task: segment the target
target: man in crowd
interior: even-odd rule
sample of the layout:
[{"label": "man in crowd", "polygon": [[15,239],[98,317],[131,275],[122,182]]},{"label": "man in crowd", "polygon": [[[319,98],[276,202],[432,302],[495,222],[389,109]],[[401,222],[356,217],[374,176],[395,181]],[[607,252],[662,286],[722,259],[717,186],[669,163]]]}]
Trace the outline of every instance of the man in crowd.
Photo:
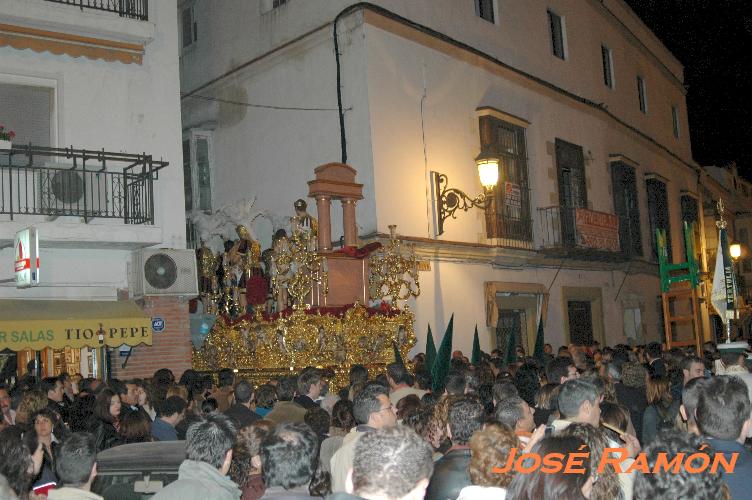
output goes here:
[{"label": "man in crowd", "polygon": [[218,412],[224,412],[229,408],[231,403],[230,399],[233,392],[233,387],[235,380],[235,375],[232,369],[224,368],[219,371],[218,376],[219,385],[217,389],[212,393],[212,397],[217,400],[218,408]]},{"label": "man in crowd", "polygon": [[603,399],[603,394],[599,387],[590,380],[582,379],[576,379],[565,382],[561,387],[558,398],[558,406],[561,418],[553,421],[552,424],[556,432],[563,430],[571,423],[584,423],[589,424],[595,427],[599,426],[601,413],[600,408],[600,404]]},{"label": "man in crowd", "polygon": [[409,428],[403,425],[374,431],[365,435],[356,444],[353,466],[347,480],[346,488],[348,493],[338,493],[331,496],[331,500],[411,500],[424,498],[427,486],[433,470],[432,450],[425,441]]},{"label": "man in crowd", "polygon": [[74,433],[64,440],[57,450],[55,462],[55,469],[59,483],[64,486],[48,491],[48,499],[53,500],[71,500],[75,499],[82,500],[101,500],[102,497],[91,492],[91,486],[97,474],[96,457],[96,449],[94,437],[88,433]]},{"label": "man in crowd", "polygon": [[699,436],[700,432],[697,426],[696,413],[697,404],[700,394],[704,389],[704,385],[707,379],[701,378],[695,378],[686,383],[682,391],[680,410],[680,416],[685,423],[688,433],[694,434]]},{"label": "man in crowd", "polygon": [[735,376],[718,376],[705,381],[699,395],[696,412],[698,427],[703,436],[709,437],[708,443],[716,453],[721,453],[729,460],[733,460],[733,454],[737,455],[734,471],[724,476],[732,498],[747,498],[752,490],[752,456],[743,445],[751,425],[750,414],[750,401],[745,383]]},{"label": "man in crowd", "polygon": [[154,496],[152,500],[238,500],[241,495],[240,489],[227,475],[230,468],[237,432],[231,420],[222,414],[214,414],[206,417],[191,425],[187,430],[186,459],[180,464],[178,479],[164,488]]},{"label": "man in crowd", "polygon": [[45,393],[48,399],[48,408],[59,415],[63,422],[67,423],[69,420],[69,413],[68,408],[65,404],[64,399],[64,387],[62,382],[56,377],[48,377],[42,379],[40,386],[41,390]]},{"label": "man in crowd", "polygon": [[397,419],[394,408],[389,399],[388,392],[386,388],[376,383],[371,383],[358,393],[353,402],[353,414],[358,425],[344,437],[342,446],[333,455],[331,460],[332,492],[344,492],[347,474],[353,463],[354,452],[357,441],[363,434],[378,429],[392,427],[396,424]]},{"label": "man in crowd", "polygon": [[297,382],[295,377],[283,377],[276,386],[277,400],[272,409],[265,418],[277,424],[288,422],[291,423],[303,423],[306,411],[304,407],[293,401],[296,390]]},{"label": "man in crowd", "polygon": [[309,495],[308,487],[316,470],[318,443],[316,435],[308,425],[286,423],[276,426],[271,433],[264,438],[261,444],[261,467],[266,488],[262,500],[275,499],[295,500],[301,498],[314,498]]},{"label": "man in crowd", "polygon": [[501,380],[496,380],[492,387],[492,401],[495,406],[505,399],[519,396],[519,392],[511,379],[503,379]]},{"label": "man in crowd", "polygon": [[681,385],[677,384],[671,388],[671,392],[672,396],[675,401],[681,401],[682,391],[689,381],[698,378],[704,377],[704,369],[705,369],[703,360],[695,356],[685,356],[680,363],[683,379]]},{"label": "man in crowd", "polygon": [[470,478],[468,474],[468,466],[470,459],[470,450],[468,443],[474,432],[481,429],[485,417],[485,413],[482,403],[476,398],[472,396],[463,396],[450,403],[448,414],[448,435],[453,445],[442,458],[437,461],[427,489],[427,497],[433,499],[457,498],[462,488],[471,484]]},{"label": "man in crowd", "polygon": [[298,378],[297,383],[297,390],[298,394],[293,401],[307,410],[311,408],[320,406],[316,402],[319,398],[325,383],[321,376],[321,371],[316,368],[308,368],[303,371]]},{"label": "man in crowd", "polygon": [[535,428],[534,415],[535,410],[518,396],[515,396],[504,399],[496,405],[494,416],[495,420],[500,423],[506,425],[514,431],[523,445],[528,442],[532,432]]},{"label": "man in crowd", "polygon": [[646,367],[651,374],[660,377],[666,377],[666,370],[664,362],[662,358],[662,347],[660,343],[656,342],[650,342],[645,349],[645,354],[647,363]]},{"label": "man in crowd", "polygon": [[546,374],[548,382],[550,383],[559,385],[565,383],[566,381],[575,379],[579,377],[579,374],[571,357],[567,357],[559,356],[550,362],[546,368]]},{"label": "man in crowd", "polygon": [[157,416],[151,426],[151,434],[154,439],[158,441],[173,441],[178,440],[177,434],[175,427],[183,420],[186,404],[183,399],[177,396],[172,396],[157,405]]},{"label": "man in crowd", "polygon": [[468,387],[466,374],[463,371],[452,369],[448,373],[445,379],[445,393],[449,395],[465,395],[468,391]]},{"label": "man in crowd", "polygon": [[388,383],[390,387],[390,393],[389,398],[392,404],[396,406],[399,401],[407,395],[414,394],[420,399],[427,391],[417,389],[411,386],[412,378],[403,363],[395,363],[388,364],[386,374]]},{"label": "man in crowd", "polygon": [[234,404],[224,413],[234,421],[236,428],[241,429],[262,418],[254,411],[255,407],[254,400],[254,388],[252,384],[246,380],[242,380],[236,384],[234,391]]}]

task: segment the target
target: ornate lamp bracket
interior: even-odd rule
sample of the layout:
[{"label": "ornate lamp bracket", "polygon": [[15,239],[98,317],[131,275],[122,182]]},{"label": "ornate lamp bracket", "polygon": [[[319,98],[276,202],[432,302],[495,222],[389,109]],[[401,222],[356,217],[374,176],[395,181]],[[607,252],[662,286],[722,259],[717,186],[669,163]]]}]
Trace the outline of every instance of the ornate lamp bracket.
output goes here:
[{"label": "ornate lamp bracket", "polygon": [[446,175],[439,173],[434,173],[435,191],[437,195],[438,235],[444,234],[444,221],[450,217],[456,219],[456,214],[457,210],[462,210],[466,212],[472,208],[476,208],[485,209],[490,204],[492,197],[488,195],[488,191],[484,192],[473,198],[469,196],[461,190],[448,187],[448,179]]}]

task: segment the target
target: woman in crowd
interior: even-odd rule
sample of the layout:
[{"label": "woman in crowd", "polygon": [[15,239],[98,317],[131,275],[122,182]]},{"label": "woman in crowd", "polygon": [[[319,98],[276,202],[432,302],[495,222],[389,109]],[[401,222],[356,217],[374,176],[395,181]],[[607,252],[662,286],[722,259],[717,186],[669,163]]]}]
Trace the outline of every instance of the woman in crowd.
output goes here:
[{"label": "woman in crowd", "polygon": [[121,416],[119,433],[123,444],[147,442],[153,441],[151,433],[151,421],[146,413],[139,411],[127,411]]},{"label": "woman in crowd", "polygon": [[48,404],[47,395],[37,390],[29,390],[23,394],[16,413],[16,424],[23,430],[29,430],[33,425],[32,416],[42,409],[47,407]]},{"label": "woman in crowd", "polygon": [[520,447],[519,441],[513,431],[507,427],[499,424],[491,424],[486,426],[481,430],[475,432],[469,442],[471,456],[468,468],[468,473],[473,486],[463,487],[457,500],[503,500],[506,496],[506,489],[512,480],[514,474],[513,470],[503,473],[495,472],[494,468],[506,463],[508,457],[512,448]]},{"label": "woman in crowd", "polygon": [[34,494],[29,494],[32,481],[41,469],[42,461],[42,454],[41,447],[37,448],[36,452],[32,455],[23,440],[19,429],[11,427],[0,432],[0,469],[0,473],[6,478],[10,487],[20,500],[37,499]]},{"label": "woman in crowd", "polygon": [[333,407],[329,432],[329,436],[322,442],[319,456],[322,470],[326,471],[330,471],[330,460],[334,453],[341,447],[344,436],[355,426],[355,421],[353,413],[353,403],[348,400],[339,400]]},{"label": "woman in crowd", "polygon": [[33,489],[37,489],[49,485],[53,485],[57,483],[57,477],[55,471],[55,451],[59,442],[53,432],[53,430],[59,418],[57,414],[47,408],[45,408],[32,415],[33,426],[24,435],[24,441],[28,449],[36,451],[41,447],[42,459],[42,464],[38,474],[33,477]]},{"label": "woman in crowd", "polygon": [[218,403],[216,399],[212,397],[208,397],[201,404],[201,416],[207,416],[218,412]]},{"label": "woman in crowd", "polygon": [[122,443],[119,435],[121,403],[119,395],[109,388],[105,388],[97,395],[94,407],[93,415],[90,421],[89,430],[95,437],[97,451],[99,452]]},{"label": "woman in crowd", "polygon": [[231,478],[240,488],[242,492],[241,500],[257,500],[263,496],[265,487],[261,471],[260,446],[262,441],[271,431],[274,427],[274,423],[268,420],[261,419],[240,430],[236,444],[233,450],[233,456],[229,472]]},{"label": "woman in crowd", "polygon": [[[632,482],[631,475],[627,475],[621,484],[620,478],[613,467],[605,467],[598,477],[598,481],[593,484],[590,500],[615,500],[632,498]],[[562,432],[561,436],[569,436],[580,439],[587,444],[590,462],[594,464],[600,464],[604,452],[606,448],[612,447],[608,437],[603,430],[594,427],[588,424],[575,423],[566,427]],[[616,443],[622,442],[617,439]]]},{"label": "woman in crowd", "polygon": [[275,388],[271,385],[267,384],[263,384],[257,388],[255,396],[256,400],[256,407],[255,412],[262,417],[265,417],[271,410],[277,400]]},{"label": "woman in crowd", "polygon": [[669,379],[665,377],[652,375],[646,378],[646,393],[648,406],[644,414],[642,424],[642,444],[645,446],[651,443],[659,431],[664,429],[673,428],[679,410],[680,402],[674,401],[670,391],[670,386]]},{"label": "woman in crowd", "polygon": [[[596,471],[591,467],[592,461],[585,457],[582,461],[581,467],[585,469],[584,473],[573,474],[564,472],[552,473],[543,472],[538,468],[530,473],[520,474],[515,474],[507,490],[507,497],[516,500],[574,500],[589,499],[593,485],[597,480]],[[542,457],[551,454],[562,454],[566,458],[569,454],[578,453],[585,444],[581,439],[569,436],[556,436],[543,439],[533,447],[532,452]]]},{"label": "woman in crowd", "polygon": [[548,383],[541,387],[536,395],[535,406],[534,420],[536,427],[540,425],[546,425],[550,421],[557,419],[559,417],[558,408],[558,394],[560,386],[559,384]]}]

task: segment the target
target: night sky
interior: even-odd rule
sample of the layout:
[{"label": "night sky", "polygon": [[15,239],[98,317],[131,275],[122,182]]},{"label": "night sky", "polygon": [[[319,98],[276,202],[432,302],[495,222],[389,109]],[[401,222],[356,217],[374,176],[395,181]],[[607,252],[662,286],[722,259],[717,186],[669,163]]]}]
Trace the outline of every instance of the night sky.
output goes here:
[{"label": "night sky", "polygon": [[625,0],[684,66],[691,139],[694,159],[702,165],[724,165],[731,161],[736,161],[741,173],[752,181],[752,0]]}]

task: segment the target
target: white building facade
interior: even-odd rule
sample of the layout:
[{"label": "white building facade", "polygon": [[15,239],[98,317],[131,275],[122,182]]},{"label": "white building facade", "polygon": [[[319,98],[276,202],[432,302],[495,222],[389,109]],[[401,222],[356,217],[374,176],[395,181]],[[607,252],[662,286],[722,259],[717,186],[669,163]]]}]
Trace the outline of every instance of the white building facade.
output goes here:
[{"label": "white building facade", "polygon": [[[332,161],[344,161],[356,169],[366,197],[356,206],[360,237],[364,242],[385,238],[392,223],[403,240],[414,243],[424,263],[420,277],[422,294],[410,305],[416,315],[417,351],[423,349],[428,324],[432,325],[436,343],[453,313],[455,348],[470,352],[474,325],[479,325],[483,350],[495,349],[498,340],[513,332],[530,353],[540,312],[545,316],[546,341],[556,346],[569,343],[641,343],[662,338],[660,293],[653,235],[656,228],[668,229],[674,261],[684,260],[681,221],[701,220],[697,166],[691,157],[682,66],[622,1],[426,1],[326,2],[286,1],[212,2],[198,0],[179,3],[184,150],[194,153],[185,170],[193,177],[192,192],[203,189],[213,208],[244,198],[256,198],[256,208],[289,215],[293,199],[304,197],[315,166]],[[448,187],[460,189],[472,197],[482,191],[473,159],[483,150],[499,157],[499,179],[490,208],[459,212],[438,231],[434,171],[446,175]],[[263,247],[269,247],[270,227],[255,227]],[[343,229],[334,226],[333,239],[337,240]]]},{"label": "white building facade", "polygon": [[[0,306],[8,314],[14,300],[81,301],[95,309],[95,301],[114,301],[132,296],[129,277],[132,251],[147,247],[185,249],[179,95],[178,36],[175,1],[71,2],[36,0],[1,0],[0,5],[0,109],[0,123],[16,133],[12,150],[0,151],[2,197],[0,203],[0,280]],[[40,285],[18,290],[13,281],[14,235],[20,228],[36,226],[40,243]],[[181,357],[190,362],[186,305],[183,324],[172,323],[187,340]],[[48,374],[54,373],[52,362],[44,364]],[[72,148],[71,155],[61,154],[59,148]],[[150,375],[155,370],[144,369],[138,375]],[[158,301],[148,307],[161,308]]]}]

